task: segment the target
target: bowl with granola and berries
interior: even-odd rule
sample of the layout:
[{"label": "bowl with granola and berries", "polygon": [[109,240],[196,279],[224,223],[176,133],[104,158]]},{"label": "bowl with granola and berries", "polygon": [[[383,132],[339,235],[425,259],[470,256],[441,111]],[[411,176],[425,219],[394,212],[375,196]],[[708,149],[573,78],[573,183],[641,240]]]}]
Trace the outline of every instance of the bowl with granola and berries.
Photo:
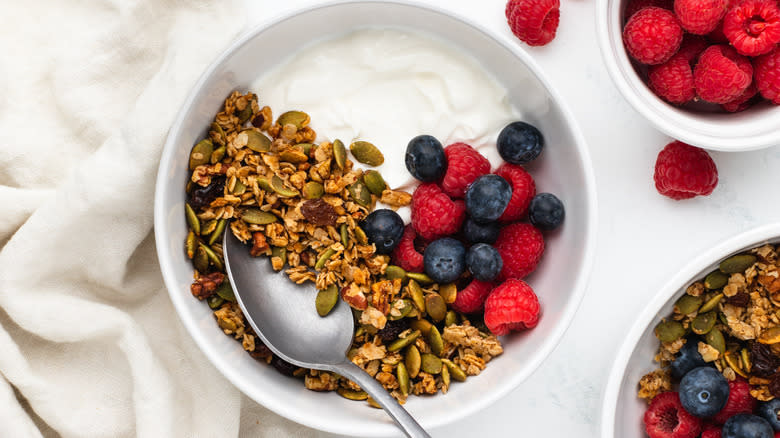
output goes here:
[{"label": "bowl with granola and berries", "polygon": [[295,311],[316,312],[325,319],[336,306],[349,306],[354,316],[354,340],[344,355],[375,378],[427,428],[445,424],[488,406],[528,377],[558,342],[578,307],[592,261],[596,210],[594,182],[586,147],[569,111],[529,56],[513,43],[441,10],[393,1],[346,1],[313,8],[281,19],[246,35],[217,60],[198,82],[171,130],[161,162],[155,204],[155,231],[162,273],[178,315],[198,346],[229,381],[253,399],[281,415],[308,426],[336,433],[364,436],[388,436],[398,431],[358,385],[336,374],[297,367],[272,354],[248,322],[225,274],[221,237],[231,232],[252,256],[266,258],[281,280],[314,290],[310,305]]},{"label": "bowl with granola and berries", "polygon": [[780,224],[770,224],[738,235],[708,251],[685,267],[666,285],[646,308],[626,337],[619,351],[608,382],[603,405],[602,437],[741,438],[770,438],[780,435],[780,283]]}]

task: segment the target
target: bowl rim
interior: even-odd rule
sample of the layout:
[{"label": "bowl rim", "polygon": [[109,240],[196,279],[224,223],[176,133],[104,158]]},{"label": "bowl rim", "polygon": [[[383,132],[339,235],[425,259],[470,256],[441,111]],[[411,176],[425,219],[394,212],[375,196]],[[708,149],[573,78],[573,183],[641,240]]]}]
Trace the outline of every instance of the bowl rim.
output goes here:
[{"label": "bowl rim", "polygon": [[[165,242],[166,206],[163,201],[166,184],[165,170],[170,166],[186,115],[193,105],[197,94],[222,63],[237,50],[270,27],[278,25],[301,14],[335,6],[385,4],[417,8],[447,16],[476,30],[520,59],[547,91],[568,126],[579,154],[578,160],[583,171],[585,196],[588,207],[584,225],[583,260],[574,282],[570,298],[560,313],[560,321],[538,352],[520,371],[508,377],[505,383],[481,398],[462,405],[448,415],[420,421],[425,428],[440,427],[484,409],[509,393],[534,372],[556,347],[571,324],[588,287],[596,252],[597,216],[598,205],[594,171],[586,141],[572,112],[558,91],[545,75],[539,65],[523,48],[504,33],[499,33],[439,5],[423,4],[413,0],[330,0],[319,4],[300,8],[259,22],[246,30],[209,65],[190,90],[169,130],[162,152],[156,180],[154,207],[154,231],[158,259],[165,285],[178,317],[197,346],[225,378],[245,395],[277,414],[300,424],[326,432],[348,435],[356,434],[348,423],[326,422],[296,410],[292,404],[282,404],[258,391],[253,390],[233,368],[229,361],[211,353],[204,338],[195,335],[200,330],[193,318],[185,318],[188,296],[181,294],[173,274],[173,258]],[[361,430],[361,436],[386,436],[398,434],[398,430],[393,423],[378,423],[369,430]]]},{"label": "bowl rim", "polygon": [[[619,14],[620,0],[597,0],[596,9],[596,26],[598,43],[603,60],[610,77],[624,99],[642,116],[658,129],[677,140],[711,150],[735,152],[756,150],[780,145],[780,131],[772,130],[756,135],[743,133],[728,136],[717,133],[708,133],[701,129],[696,129],[686,125],[693,122],[692,116],[675,114],[669,104],[652,94],[635,73],[636,78],[628,79],[624,73],[627,68],[634,70],[628,57],[624,50],[619,50],[614,46],[615,16]],[[618,16],[617,27],[621,26],[622,22]],[[637,82],[643,84],[640,89]]]},{"label": "bowl rim", "polygon": [[780,237],[780,222],[775,222],[762,225],[739,234],[713,247],[688,263],[674,275],[644,307],[644,309],[631,327],[618,350],[605,387],[602,404],[601,429],[603,438],[615,436],[615,422],[618,398],[621,390],[628,364],[639,341],[651,323],[659,317],[659,310],[672,299],[677,296],[684,286],[693,280],[696,275],[709,266],[731,254],[751,248]]}]

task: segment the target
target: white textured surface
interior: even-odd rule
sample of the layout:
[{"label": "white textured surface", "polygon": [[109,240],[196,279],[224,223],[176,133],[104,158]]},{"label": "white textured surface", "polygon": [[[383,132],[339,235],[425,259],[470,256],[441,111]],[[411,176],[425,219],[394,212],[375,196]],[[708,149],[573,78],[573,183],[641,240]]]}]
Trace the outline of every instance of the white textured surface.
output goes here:
[{"label": "white textured surface", "polygon": [[[540,369],[508,396],[488,409],[433,431],[431,435],[454,437],[490,436],[597,437],[602,390],[612,363],[611,359],[634,316],[677,269],[702,251],[736,233],[780,218],[780,205],[774,192],[780,183],[780,148],[744,153],[711,153],[720,173],[720,184],[710,197],[677,202],[661,197],[653,188],[652,175],[655,156],[670,139],[654,129],[627,105],[611,82],[603,65],[595,39],[594,0],[563,0],[560,25],[556,39],[545,47],[528,49],[569,104],[589,144],[597,179],[600,208],[599,238],[596,261],[588,292],[572,325],[560,344]],[[504,0],[449,0],[446,7],[500,32],[508,33],[503,14]],[[259,23],[278,15],[319,3],[311,0],[247,0],[250,23]],[[243,425],[253,424],[251,408],[244,412]],[[442,5],[440,1],[428,0],[421,3]]]}]

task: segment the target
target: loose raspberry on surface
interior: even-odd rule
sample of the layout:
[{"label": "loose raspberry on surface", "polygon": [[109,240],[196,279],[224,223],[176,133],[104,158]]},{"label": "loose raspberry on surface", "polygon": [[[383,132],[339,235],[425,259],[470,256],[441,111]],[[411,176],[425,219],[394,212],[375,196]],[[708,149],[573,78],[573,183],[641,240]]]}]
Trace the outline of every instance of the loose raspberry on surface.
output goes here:
[{"label": "loose raspberry on surface", "polygon": [[512,188],[512,194],[509,203],[504,212],[499,218],[499,221],[506,222],[510,222],[518,220],[526,214],[528,207],[536,192],[535,183],[532,176],[521,166],[508,163],[503,163],[494,173],[502,177],[509,182]]},{"label": "loose raspberry on surface", "polygon": [[755,58],[754,62],[755,66],[755,80],[758,91],[764,98],[771,101],[775,104],[780,105],[780,45],[771,52],[762,56]]},{"label": "loose raspberry on surface", "polygon": [[700,35],[705,35],[715,30],[726,12],[727,4],[727,0],[674,0],[674,11],[682,27],[687,31],[693,34]]},{"label": "loose raspberry on surface", "polygon": [[467,287],[457,293],[456,299],[451,305],[452,309],[458,312],[466,314],[478,312],[483,309],[484,303],[487,297],[493,289],[494,285],[492,282],[484,282],[476,280],[472,280]]},{"label": "loose raspberry on surface", "polygon": [[725,423],[727,419],[737,414],[744,413],[752,413],[756,406],[756,400],[750,394],[750,385],[745,379],[737,378],[736,380],[729,382],[729,396],[725,406],[719,413],[714,416],[712,420],[717,424],[721,425]]},{"label": "loose raspberry on surface", "polygon": [[441,187],[444,193],[453,198],[463,198],[467,187],[478,177],[490,172],[490,162],[474,148],[464,143],[455,143],[444,148],[444,150],[448,165],[446,172],[441,182]]},{"label": "loose raspberry on surface", "polygon": [[522,41],[532,46],[540,46],[548,44],[555,38],[560,16],[560,0],[509,0],[506,5],[505,14],[510,28],[513,34]]},{"label": "loose raspberry on surface", "polygon": [[677,141],[668,144],[658,155],[655,167],[654,179],[657,191],[661,194],[676,200],[691,198],[697,195],[705,196],[711,194],[718,182],[718,174],[715,164],[707,152],[702,149]]},{"label": "loose raspberry on surface", "polygon": [[625,20],[627,20],[637,12],[642,9],[649,7],[658,7],[669,10],[673,10],[673,0],[631,0],[626,7],[624,14]]},{"label": "loose raspberry on surface", "polygon": [[650,438],[694,438],[698,437],[702,427],[701,420],[695,417],[683,409],[679,396],[676,392],[665,392],[655,396],[651,402],[643,418],[646,432]]},{"label": "loose raspberry on surface", "polygon": [[628,53],[639,62],[650,65],[661,64],[673,56],[679,48],[683,37],[683,31],[677,19],[671,11],[657,7],[648,7],[639,11],[630,18],[623,31],[623,40]]},{"label": "loose raspberry on surface", "polygon": [[393,263],[408,272],[423,272],[423,254],[417,251],[415,247],[415,239],[417,235],[414,229],[411,225],[407,225],[404,230],[401,240],[393,252],[392,257]]},{"label": "loose raspberry on surface", "polygon": [[723,32],[735,49],[741,54],[747,56],[756,56],[768,53],[780,42],[780,8],[775,0],[743,0],[730,9],[726,14],[723,20]]},{"label": "loose raspberry on surface", "polygon": [[502,228],[494,245],[503,259],[503,266],[499,276],[499,280],[512,279],[522,279],[535,270],[544,250],[544,242],[542,232],[532,225],[525,223],[513,223]]},{"label": "loose raspberry on surface", "polygon": [[658,96],[670,103],[680,105],[690,101],[695,97],[694,78],[692,68],[686,54],[677,54],[663,64],[651,66],[648,71],[648,86]]},{"label": "loose raspberry on surface", "polygon": [[742,94],[752,82],[753,68],[749,60],[745,57],[740,55],[731,47],[723,45],[715,45],[707,48],[699,57],[698,63],[694,69],[694,82],[697,94],[705,101],[721,104],[729,102]]},{"label": "loose raspberry on surface", "polygon": [[733,100],[723,104],[721,104],[721,108],[728,112],[739,112],[744,110],[752,106],[752,102],[754,97],[758,94],[758,89],[754,81],[741,95],[737,97]]},{"label": "loose raspberry on surface", "polygon": [[465,204],[460,200],[454,201],[441,191],[440,187],[433,183],[419,185],[412,196],[411,209],[411,222],[414,229],[422,238],[429,241],[456,233],[460,228],[465,216]]},{"label": "loose raspberry on surface", "polygon": [[530,286],[522,280],[510,279],[501,284],[492,291],[485,301],[484,321],[489,330],[497,336],[507,335],[510,331],[534,328],[538,323],[540,311],[540,306],[538,298]]}]

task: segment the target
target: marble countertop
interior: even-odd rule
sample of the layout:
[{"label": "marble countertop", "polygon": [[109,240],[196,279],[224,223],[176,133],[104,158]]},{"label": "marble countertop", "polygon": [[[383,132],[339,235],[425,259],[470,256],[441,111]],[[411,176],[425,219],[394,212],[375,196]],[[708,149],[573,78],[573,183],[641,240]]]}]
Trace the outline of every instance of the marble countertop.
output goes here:
[{"label": "marble countertop", "polygon": [[[573,111],[589,146],[597,183],[599,217],[596,259],[588,289],[574,321],[558,346],[539,369],[526,381],[497,403],[472,415],[431,431],[433,436],[461,437],[478,436],[594,437],[599,434],[601,397],[612,363],[612,358],[622,341],[620,337],[632,324],[634,317],[673,273],[701,252],[737,233],[780,218],[780,205],[773,192],[780,184],[780,148],[741,153],[711,153],[719,172],[720,183],[711,196],[684,201],[674,201],[657,194],[652,181],[655,156],[670,139],[655,129],[628,105],[612,82],[603,64],[596,39],[595,0],[564,0],[558,33],[553,43],[541,48],[524,47],[538,62]],[[448,0],[445,7],[499,32],[509,33],[504,16],[505,0]],[[265,21],[272,17],[320,3],[315,0],[247,0],[248,26]],[[417,0],[421,3],[444,5],[442,0]]]}]

